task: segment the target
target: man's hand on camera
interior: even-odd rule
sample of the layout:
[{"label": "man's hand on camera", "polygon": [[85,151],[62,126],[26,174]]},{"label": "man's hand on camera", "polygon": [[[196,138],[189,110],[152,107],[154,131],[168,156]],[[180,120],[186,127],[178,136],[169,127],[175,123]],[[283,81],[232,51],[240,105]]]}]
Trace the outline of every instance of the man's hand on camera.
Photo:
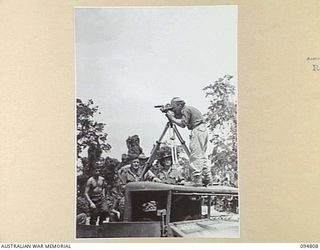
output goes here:
[{"label": "man's hand on camera", "polygon": [[168,111],[166,114],[167,118],[171,120],[173,120],[171,119],[175,116],[174,115],[173,111]]}]

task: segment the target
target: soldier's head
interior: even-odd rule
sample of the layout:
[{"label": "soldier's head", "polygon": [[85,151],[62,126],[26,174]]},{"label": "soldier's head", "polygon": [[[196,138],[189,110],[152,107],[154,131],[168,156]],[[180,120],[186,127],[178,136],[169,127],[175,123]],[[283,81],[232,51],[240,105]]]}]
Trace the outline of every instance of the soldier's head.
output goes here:
[{"label": "soldier's head", "polygon": [[101,174],[102,169],[101,168],[97,166],[93,171],[93,176],[97,177],[102,175]]},{"label": "soldier's head", "polygon": [[172,158],[171,153],[167,152],[165,152],[161,157],[160,162],[162,166],[166,169],[170,167],[172,164]]},{"label": "soldier's head", "polygon": [[101,158],[97,159],[96,164],[96,168],[102,168],[103,167],[105,163],[105,159],[103,157],[99,157]]},{"label": "soldier's head", "polygon": [[141,153],[138,157],[140,164],[145,164],[149,158],[150,157],[148,157],[143,153]]},{"label": "soldier's head", "polygon": [[181,112],[181,111],[185,105],[185,101],[181,98],[179,97],[175,97],[171,100],[171,104],[172,110],[174,113],[178,113]]},{"label": "soldier's head", "polygon": [[138,170],[140,166],[140,162],[138,158],[133,158],[131,161],[131,167],[136,170]]}]

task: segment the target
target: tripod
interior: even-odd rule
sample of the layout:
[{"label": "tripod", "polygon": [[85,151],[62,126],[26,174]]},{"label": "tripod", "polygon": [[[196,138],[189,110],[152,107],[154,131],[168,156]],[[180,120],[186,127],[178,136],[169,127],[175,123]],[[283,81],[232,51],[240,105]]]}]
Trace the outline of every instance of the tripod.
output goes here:
[{"label": "tripod", "polygon": [[175,135],[177,136],[183,148],[188,156],[189,157],[190,157],[190,153],[189,149],[186,145],[186,144],[178,130],[175,124],[174,124],[169,120],[166,125],[161,135],[154,146],[151,152],[151,154],[148,160],[145,165],[141,175],[142,180],[143,178],[146,173],[151,167],[153,163],[156,158],[156,154],[160,147],[163,138],[169,129],[172,133],[172,135],[170,139],[172,138],[173,142],[171,148],[172,155],[173,159],[173,163],[177,163],[177,155],[176,148],[174,142]]}]

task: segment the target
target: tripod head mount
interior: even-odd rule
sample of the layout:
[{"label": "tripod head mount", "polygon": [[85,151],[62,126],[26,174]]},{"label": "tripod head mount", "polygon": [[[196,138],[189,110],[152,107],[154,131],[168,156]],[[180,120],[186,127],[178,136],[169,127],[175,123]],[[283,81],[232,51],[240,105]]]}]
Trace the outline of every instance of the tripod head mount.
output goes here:
[{"label": "tripod head mount", "polygon": [[[174,111],[172,109],[172,106],[169,104],[165,104],[167,105],[155,105],[154,108],[156,108],[160,109],[161,112],[165,114],[166,114],[170,111]],[[168,120],[167,124],[172,128],[173,127],[173,123],[166,115],[166,117]]]}]

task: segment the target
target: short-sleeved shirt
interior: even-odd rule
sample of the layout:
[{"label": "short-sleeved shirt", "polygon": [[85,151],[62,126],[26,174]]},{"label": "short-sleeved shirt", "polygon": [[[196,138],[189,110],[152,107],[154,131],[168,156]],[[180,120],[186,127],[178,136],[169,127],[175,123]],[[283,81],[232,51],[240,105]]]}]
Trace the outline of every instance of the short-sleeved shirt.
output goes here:
[{"label": "short-sleeved shirt", "polygon": [[176,116],[176,118],[182,119],[183,123],[186,125],[189,130],[193,130],[196,127],[204,122],[204,119],[202,114],[199,110],[194,107],[190,106],[184,106],[182,110],[181,109],[181,113],[180,117]]},{"label": "short-sleeved shirt", "polygon": [[181,183],[184,179],[182,175],[177,169],[171,168],[168,171],[162,170],[156,175],[162,182],[170,184],[177,184]]},{"label": "short-sleeved shirt", "polygon": [[[135,182],[140,181],[142,180],[140,176],[142,172],[142,170],[140,167],[137,172],[138,173],[134,173],[131,169],[131,166],[129,165],[125,165],[127,166],[122,167],[119,172],[119,176],[123,184],[126,184],[130,182]],[[149,169],[146,174],[144,176],[144,180],[148,181],[152,181],[155,176],[154,175]]]}]

